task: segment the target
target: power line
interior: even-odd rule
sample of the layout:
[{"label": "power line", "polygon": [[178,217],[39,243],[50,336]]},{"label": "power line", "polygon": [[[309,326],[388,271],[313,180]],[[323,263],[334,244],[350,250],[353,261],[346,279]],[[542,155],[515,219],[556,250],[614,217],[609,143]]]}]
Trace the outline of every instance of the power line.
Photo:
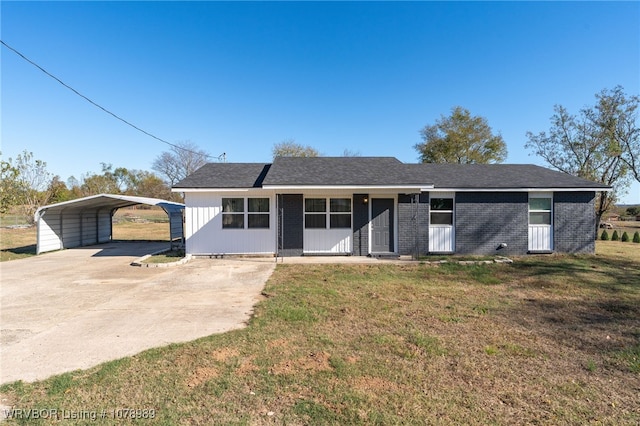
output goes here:
[{"label": "power line", "polygon": [[[150,137],[175,148],[195,154],[202,155],[202,153],[187,149],[158,137],[144,130],[121,117],[100,105],[78,91],[55,76],[14,48],[7,44],[7,43],[0,39],[0,43],[23,59],[60,84],[96,107],[115,118],[144,134]],[[205,153],[204,155],[208,158],[212,157]]]}]

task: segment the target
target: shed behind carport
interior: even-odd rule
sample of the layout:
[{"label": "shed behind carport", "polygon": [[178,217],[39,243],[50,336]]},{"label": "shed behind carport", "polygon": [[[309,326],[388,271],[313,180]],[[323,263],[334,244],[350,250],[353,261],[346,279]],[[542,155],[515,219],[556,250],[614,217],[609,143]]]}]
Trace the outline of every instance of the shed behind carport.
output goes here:
[{"label": "shed behind carport", "polygon": [[171,245],[183,242],[183,218],[184,204],[153,198],[108,194],[101,194],[40,207],[35,214],[35,221],[37,225],[37,253],[96,244],[110,241],[112,237],[112,220],[114,212],[120,208],[141,204],[161,207],[167,213],[169,220]]}]

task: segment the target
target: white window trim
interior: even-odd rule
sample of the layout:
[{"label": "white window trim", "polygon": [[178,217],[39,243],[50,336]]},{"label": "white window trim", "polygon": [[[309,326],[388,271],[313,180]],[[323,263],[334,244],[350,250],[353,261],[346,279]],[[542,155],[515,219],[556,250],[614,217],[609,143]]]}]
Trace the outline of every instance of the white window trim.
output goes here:
[{"label": "white window trim", "polygon": [[[533,226],[549,226],[553,230],[553,210],[554,198],[552,192],[539,192],[535,193],[530,193],[528,199],[527,208],[528,206],[528,213],[527,217],[528,225]],[[549,213],[550,219],[549,224],[531,224],[530,213]],[[540,209],[530,209],[530,199],[550,199],[550,208],[542,210]]]},{"label": "white window trim", "polygon": [[[455,253],[456,249],[456,193],[448,191],[446,192],[429,192],[429,253]],[[436,224],[431,224],[431,200],[435,198],[452,199],[453,203],[453,209],[451,210],[452,216],[452,225]],[[431,251],[431,243],[432,233],[437,229],[451,229],[451,238],[450,242],[451,246],[451,250],[445,251],[441,251],[437,250]],[[442,210],[435,210],[435,212],[449,212],[449,210],[446,211]]]},{"label": "white window trim", "polygon": [[[451,193],[447,192],[448,193],[437,193],[436,196],[429,196],[429,227],[454,227],[455,221],[455,205],[456,201],[455,197],[455,193]],[[431,210],[431,199],[452,199],[452,206],[453,206],[451,210]],[[431,215],[433,212],[440,213],[451,213],[452,217],[452,222],[450,225],[444,224],[432,224]]]},{"label": "white window trim", "polygon": [[[368,234],[368,247],[367,249],[369,254],[375,254],[372,249],[373,245],[373,226],[372,203],[372,199],[393,199],[393,225],[394,243],[394,253],[398,253],[399,240],[398,211],[398,194],[394,193],[369,193],[367,204],[368,214],[367,232]],[[353,222],[352,227],[353,229]]]},{"label": "white window trim", "polygon": [[[305,230],[320,230],[324,229],[328,230],[333,229],[353,229],[353,196],[310,196],[308,197],[304,197],[303,204],[304,202],[304,209],[303,213],[304,217],[303,228]],[[331,212],[331,208],[330,203],[331,199],[349,199],[350,203],[350,212]],[[332,214],[349,215],[350,217],[350,227],[338,228],[332,228],[330,223]],[[306,228],[306,220],[307,214],[312,215],[325,215],[325,228]],[[306,212],[306,199],[325,199],[325,212]]]},{"label": "white window trim", "polygon": [[[271,209],[272,209],[270,197],[253,196],[250,197],[234,196],[228,197],[221,197],[221,214],[223,218],[225,214],[232,215],[238,215],[243,214],[243,228],[227,228],[222,224],[220,228],[224,231],[255,230],[264,230],[271,229]],[[223,200],[229,198],[243,198],[243,212],[224,212],[223,207],[224,203]],[[269,211],[265,212],[249,212],[248,199],[265,199],[268,201]],[[268,227],[249,227],[249,215],[269,215]]]}]

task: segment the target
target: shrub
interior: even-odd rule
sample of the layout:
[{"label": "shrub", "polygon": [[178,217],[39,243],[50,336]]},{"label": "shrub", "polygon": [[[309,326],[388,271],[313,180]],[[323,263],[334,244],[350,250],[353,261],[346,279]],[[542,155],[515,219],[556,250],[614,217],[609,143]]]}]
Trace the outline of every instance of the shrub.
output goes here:
[{"label": "shrub", "polygon": [[633,242],[636,243],[640,243],[640,232],[636,231],[634,234],[633,238]]},{"label": "shrub", "polygon": [[624,232],[623,233],[621,239],[622,242],[628,242],[630,239],[626,231]]},{"label": "shrub", "polygon": [[617,231],[618,230],[614,230],[614,232],[613,232],[611,240],[614,241],[618,241],[619,239],[619,235]]},{"label": "shrub", "polygon": [[601,240],[606,241],[610,240],[609,239],[609,236],[606,230],[602,232],[601,236]]}]

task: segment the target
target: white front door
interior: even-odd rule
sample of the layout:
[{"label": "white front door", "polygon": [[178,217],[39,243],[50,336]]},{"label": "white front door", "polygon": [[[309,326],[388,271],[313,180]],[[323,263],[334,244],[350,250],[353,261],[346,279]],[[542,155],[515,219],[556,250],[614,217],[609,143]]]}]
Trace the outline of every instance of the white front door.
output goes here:
[{"label": "white front door", "polygon": [[430,197],[429,237],[429,252],[434,253],[453,253],[455,249],[454,209],[454,193],[433,193]]},{"label": "white front door", "polygon": [[453,226],[448,226],[438,225],[438,226],[429,226],[429,252],[436,253],[450,253],[454,251]]},{"label": "white front door", "polygon": [[529,216],[528,239],[528,250],[532,252],[551,251],[553,248],[552,209],[552,193],[531,193],[529,197]]},{"label": "white front door", "polygon": [[551,251],[551,226],[547,225],[533,225],[529,224],[529,242],[528,249],[533,252],[538,251]]}]

